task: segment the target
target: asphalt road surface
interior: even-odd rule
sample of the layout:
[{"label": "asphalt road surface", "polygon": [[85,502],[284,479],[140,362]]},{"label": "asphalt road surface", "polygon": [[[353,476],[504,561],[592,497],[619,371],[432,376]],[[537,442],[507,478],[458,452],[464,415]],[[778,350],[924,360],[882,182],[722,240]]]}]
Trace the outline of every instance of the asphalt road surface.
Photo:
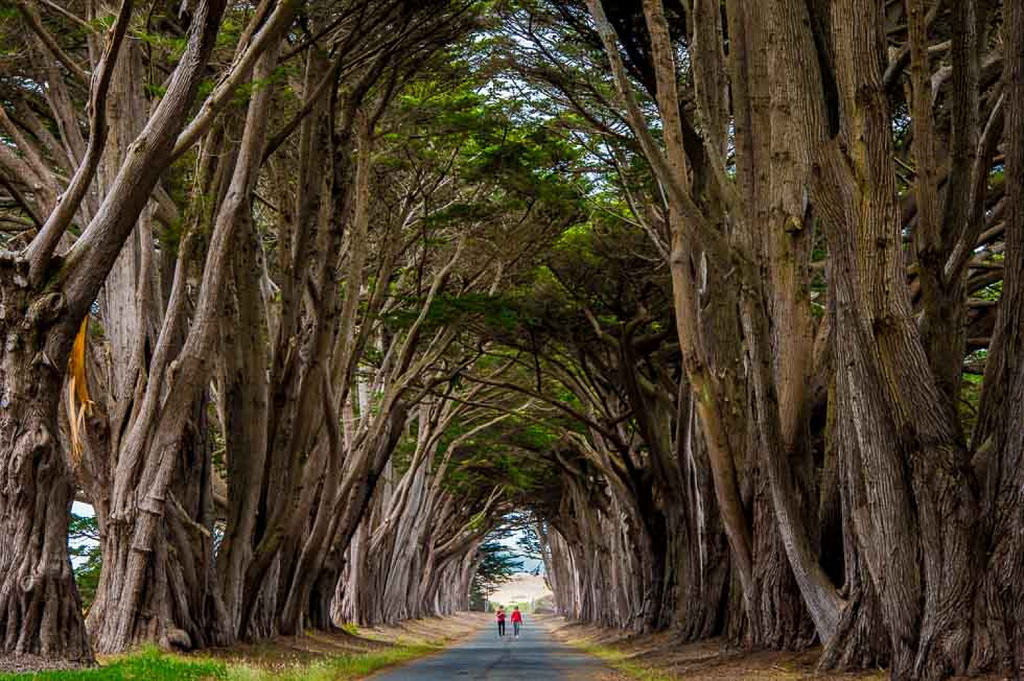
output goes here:
[{"label": "asphalt road surface", "polygon": [[518,640],[511,637],[511,623],[505,637],[499,640],[495,624],[470,638],[437,654],[371,677],[373,681],[452,681],[475,680],[500,681],[577,681],[598,679],[610,670],[595,658],[553,640],[547,630],[541,626],[527,622]]}]

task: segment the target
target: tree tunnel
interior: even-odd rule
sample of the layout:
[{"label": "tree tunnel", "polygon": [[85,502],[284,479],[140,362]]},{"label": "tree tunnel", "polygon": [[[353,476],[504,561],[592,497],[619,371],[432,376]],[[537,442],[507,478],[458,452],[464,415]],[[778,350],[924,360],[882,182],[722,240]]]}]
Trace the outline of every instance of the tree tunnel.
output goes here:
[{"label": "tree tunnel", "polygon": [[[716,637],[750,649],[820,648],[821,670],[888,667],[896,680],[935,681],[969,672],[1024,675],[1024,4],[1018,1],[590,0],[188,0],[19,0],[0,12],[0,658],[79,666],[147,642],[187,650],[466,610],[494,534],[528,522],[559,614],[574,620],[637,632],[669,631],[680,642]],[[74,500],[93,510],[71,517]]]}]

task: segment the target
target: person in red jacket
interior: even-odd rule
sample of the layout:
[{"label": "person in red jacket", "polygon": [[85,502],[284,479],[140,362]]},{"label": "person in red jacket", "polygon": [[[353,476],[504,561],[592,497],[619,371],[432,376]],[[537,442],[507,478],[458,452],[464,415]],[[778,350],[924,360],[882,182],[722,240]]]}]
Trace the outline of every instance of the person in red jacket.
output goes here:
[{"label": "person in red jacket", "polygon": [[514,606],[514,609],[511,615],[511,621],[513,625],[514,635],[515,639],[519,637],[520,630],[523,620],[522,614],[520,611],[518,606]]},{"label": "person in red jacket", "polygon": [[506,614],[503,607],[499,606],[496,614],[496,618],[498,629],[498,633],[499,637],[503,637],[505,634],[505,626]]}]

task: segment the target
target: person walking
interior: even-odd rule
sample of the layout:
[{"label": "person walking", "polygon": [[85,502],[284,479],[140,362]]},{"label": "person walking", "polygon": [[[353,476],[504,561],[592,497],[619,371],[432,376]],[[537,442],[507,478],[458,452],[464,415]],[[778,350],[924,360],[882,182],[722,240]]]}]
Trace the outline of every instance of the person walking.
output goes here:
[{"label": "person walking", "polygon": [[496,614],[496,618],[499,638],[505,636],[505,626],[506,614],[503,606],[499,606]]},{"label": "person walking", "polygon": [[519,639],[520,630],[523,620],[522,614],[517,604],[514,609],[511,615],[511,621],[513,625],[514,638]]}]

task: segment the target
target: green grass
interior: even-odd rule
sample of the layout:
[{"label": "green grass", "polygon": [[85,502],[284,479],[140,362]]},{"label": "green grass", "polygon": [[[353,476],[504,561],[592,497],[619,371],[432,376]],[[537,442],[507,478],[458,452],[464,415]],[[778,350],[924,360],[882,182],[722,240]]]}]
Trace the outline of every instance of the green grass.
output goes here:
[{"label": "green grass", "polygon": [[439,646],[423,644],[416,645],[401,645],[391,648],[363,653],[335,656],[313,664],[284,670],[267,670],[241,665],[232,665],[227,676],[228,681],[316,681],[343,681],[360,678],[382,668],[408,661],[439,650]]},{"label": "green grass", "polygon": [[591,644],[580,641],[574,641],[570,644],[584,651],[599,658],[614,669],[640,681],[675,681],[678,677],[630,660],[628,654],[614,647]]},{"label": "green grass", "polygon": [[269,670],[241,663],[233,663],[197,657],[168,654],[153,648],[147,648],[137,653],[118,658],[96,668],[78,670],[15,674],[0,674],[0,681],[270,681],[346,681],[359,678],[382,668],[408,661],[439,650],[441,645],[420,643],[401,645],[378,650],[334,656],[308,665],[298,665],[290,668]]},{"label": "green grass", "polygon": [[228,668],[225,663],[206,659],[195,659],[165,654],[152,646],[134,654],[119,658],[105,665],[91,669],[14,674],[0,674],[0,680],[7,681],[206,681],[228,679]]}]

